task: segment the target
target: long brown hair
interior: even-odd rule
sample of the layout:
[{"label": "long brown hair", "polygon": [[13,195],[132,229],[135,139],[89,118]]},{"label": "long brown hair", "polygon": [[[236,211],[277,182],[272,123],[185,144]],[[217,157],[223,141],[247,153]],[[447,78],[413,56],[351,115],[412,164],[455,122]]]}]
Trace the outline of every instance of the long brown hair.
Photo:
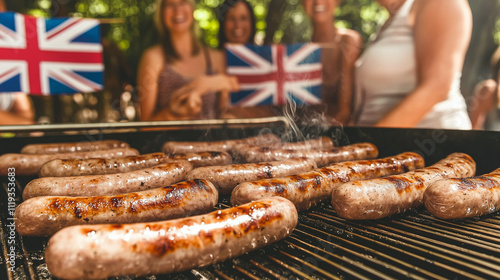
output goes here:
[{"label": "long brown hair", "polygon": [[[166,27],[164,19],[165,4],[167,0],[156,0],[156,10],[154,16],[155,24],[159,34],[160,43],[165,56],[166,62],[171,62],[180,59],[180,57],[173,45],[170,32]],[[195,19],[191,27],[192,43],[192,55],[195,55],[199,53],[201,48],[201,44],[199,40],[199,29],[197,24]],[[185,0],[191,5],[194,11],[196,5],[194,0]]]},{"label": "long brown hair", "polygon": [[220,49],[224,48],[224,46],[228,41],[225,33],[225,24],[227,12],[237,5],[239,3],[243,3],[246,7],[250,15],[251,26],[251,30],[249,40],[245,44],[252,44],[255,42],[256,26],[256,20],[254,12],[252,7],[248,1],[244,0],[227,0],[218,6],[216,13],[219,21],[218,44],[218,48]]}]

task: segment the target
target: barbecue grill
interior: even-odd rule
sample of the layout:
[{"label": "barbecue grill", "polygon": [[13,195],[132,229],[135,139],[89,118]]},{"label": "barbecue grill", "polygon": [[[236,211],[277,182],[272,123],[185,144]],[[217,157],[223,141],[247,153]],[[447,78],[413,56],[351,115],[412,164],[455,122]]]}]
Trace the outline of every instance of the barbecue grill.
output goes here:
[{"label": "barbecue grill", "polygon": [[[138,279],[404,279],[500,279],[500,213],[494,213],[480,218],[446,221],[434,218],[422,207],[406,213],[375,221],[347,221],[337,216],[328,203],[300,213],[298,226],[288,238],[264,248],[224,262],[175,274],[144,277]],[[290,135],[290,124],[284,119],[276,119],[227,121],[144,123],[108,125],[104,128],[90,125],[74,126],[53,126],[42,129],[38,127],[6,127],[0,131],[4,136],[7,131],[15,133],[14,137],[0,139],[0,153],[17,152],[26,144],[111,139],[123,140],[144,153],[159,151],[165,141],[237,139],[271,131],[277,134]],[[454,152],[463,152],[472,156],[477,162],[477,174],[483,174],[500,167],[500,133],[488,131],[472,131],[346,127],[309,127],[300,127],[300,135],[295,134],[290,140],[301,140],[302,136],[309,137],[323,135],[330,136],[340,145],[361,142],[372,142],[380,149],[380,157],[394,155],[406,151],[416,151],[423,155],[428,166]],[[44,250],[48,238],[22,237],[14,233],[8,225],[12,223],[8,200],[8,177],[1,177],[0,202],[0,236],[1,242],[0,279],[52,279],[44,261]],[[21,189],[33,178],[16,176],[16,204],[21,203]],[[229,197],[221,197],[217,209],[229,207]],[[44,136],[34,136],[33,131],[43,132]],[[119,279],[137,279],[132,277],[120,277]],[[14,260],[15,268],[8,260]],[[148,129],[155,124],[155,130]]]}]

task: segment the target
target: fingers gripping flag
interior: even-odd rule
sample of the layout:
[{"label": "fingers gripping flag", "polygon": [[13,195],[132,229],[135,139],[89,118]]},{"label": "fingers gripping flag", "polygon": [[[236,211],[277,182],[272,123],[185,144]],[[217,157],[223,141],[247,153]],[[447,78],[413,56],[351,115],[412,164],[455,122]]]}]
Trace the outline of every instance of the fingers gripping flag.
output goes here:
[{"label": "fingers gripping flag", "polygon": [[322,71],[320,47],[315,43],[301,44],[260,46],[246,45],[226,45],[227,65],[227,74],[237,76],[241,91],[231,94],[231,106],[282,105],[292,101],[298,104],[316,104],[321,102]]},{"label": "fingers gripping flag", "polygon": [[47,19],[33,17],[11,12],[7,13],[0,13],[0,92],[22,92],[40,95],[61,94],[97,91],[103,89],[103,73],[102,46],[100,36],[99,22],[94,19],[61,18]]}]

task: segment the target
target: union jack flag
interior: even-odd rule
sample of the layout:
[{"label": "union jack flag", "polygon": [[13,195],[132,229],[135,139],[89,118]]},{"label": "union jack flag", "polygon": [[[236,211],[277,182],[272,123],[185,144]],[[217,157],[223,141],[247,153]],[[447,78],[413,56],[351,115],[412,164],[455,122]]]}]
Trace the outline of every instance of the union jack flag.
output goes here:
[{"label": "union jack flag", "polygon": [[0,13],[0,92],[22,92],[41,95],[99,91],[103,88],[103,73],[104,67],[102,57],[102,45],[100,39],[99,21],[92,19],[61,18],[47,19],[33,17],[11,12],[7,13]]},{"label": "union jack flag", "polygon": [[260,46],[248,45],[226,45],[227,65],[227,73],[237,77],[240,85],[240,91],[231,94],[231,106],[282,105],[288,102],[294,102],[298,104],[318,104],[321,100],[322,72],[320,47],[314,43],[301,44]]}]

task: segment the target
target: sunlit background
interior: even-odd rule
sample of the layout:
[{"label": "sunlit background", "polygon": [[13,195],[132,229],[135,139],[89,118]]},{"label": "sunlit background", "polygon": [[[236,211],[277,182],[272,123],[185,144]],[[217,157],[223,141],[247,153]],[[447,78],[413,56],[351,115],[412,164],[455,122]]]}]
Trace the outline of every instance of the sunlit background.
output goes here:
[{"label": "sunlit background", "polygon": [[[104,22],[102,29],[103,41],[105,47],[106,75],[107,84],[104,93],[78,94],[74,96],[68,96],[49,98],[37,97],[33,99],[37,112],[37,120],[43,123],[66,122],[108,122],[137,120],[136,103],[133,87],[135,83],[136,69],[142,52],[148,47],[157,43],[157,36],[152,17],[155,9],[155,0],[5,0],[8,9],[37,16],[51,17],[58,16],[69,16],[99,18]],[[477,82],[489,77],[489,58],[500,42],[500,0],[469,0],[474,18],[474,29],[471,44],[464,68],[462,90],[466,99],[471,95],[473,88]],[[302,9],[301,0],[249,0],[253,7],[257,19],[258,41],[264,43],[285,43],[309,41],[312,33],[310,24]],[[379,24],[387,18],[387,13],[373,0],[344,0],[339,8],[335,11],[336,25],[340,27],[351,28],[359,32],[367,42]],[[198,0],[196,10],[194,15],[201,29],[204,43],[212,47],[217,45],[217,34],[219,26],[214,10],[224,0]]]}]

